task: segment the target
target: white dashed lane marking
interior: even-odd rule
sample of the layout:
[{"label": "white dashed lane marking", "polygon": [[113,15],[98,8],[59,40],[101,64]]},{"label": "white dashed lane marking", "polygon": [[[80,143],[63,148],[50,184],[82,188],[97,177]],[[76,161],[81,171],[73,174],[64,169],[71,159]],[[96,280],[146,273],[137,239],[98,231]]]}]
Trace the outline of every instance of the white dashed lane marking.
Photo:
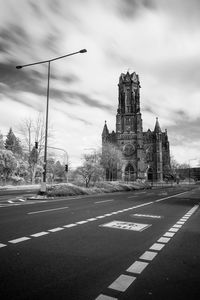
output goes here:
[{"label": "white dashed lane marking", "polygon": [[61,208],[57,208],[45,210],[38,211],[32,212],[27,213],[30,215],[33,214],[37,214],[40,213],[53,211],[57,210],[61,210],[69,208],[70,207],[59,207]]},{"label": "white dashed lane marking", "polygon": [[111,202],[115,200],[114,199],[110,199],[108,200],[103,200],[95,202],[95,204],[103,203],[107,202]]},{"label": "white dashed lane marking", "polygon": [[157,254],[157,252],[149,251],[145,251],[147,252],[143,252],[145,253],[138,258],[140,259],[150,261],[152,261],[155,257]]},{"label": "white dashed lane marking", "polygon": [[72,224],[74,223],[71,224],[65,225],[62,227],[69,228],[77,226],[77,224]]},{"label": "white dashed lane marking", "polygon": [[119,291],[124,292],[133,282],[136,278],[136,277],[126,275],[122,275],[118,277],[109,287],[109,288]]},{"label": "white dashed lane marking", "polygon": [[90,218],[86,220],[88,221],[91,222],[89,221],[94,221],[98,219],[95,218]]},{"label": "white dashed lane marking", "polygon": [[30,236],[34,237],[38,237],[43,236],[49,234],[49,232],[41,232],[33,234]]},{"label": "white dashed lane marking", "polygon": [[62,227],[56,227],[58,228],[54,228],[47,231],[53,232],[57,232],[65,229]]},{"label": "white dashed lane marking", "polygon": [[179,224],[176,224],[172,227],[177,228],[181,228],[183,226]]},{"label": "white dashed lane marking", "polygon": [[86,219],[86,221],[85,220],[83,221],[79,221],[75,223],[77,224],[84,224],[88,222]]},{"label": "white dashed lane marking", "polygon": [[0,243],[0,248],[2,248],[8,245]]},{"label": "white dashed lane marking", "polygon": [[147,267],[149,263],[145,262],[137,261],[133,263],[127,270],[127,272],[136,273],[134,274],[139,274]]},{"label": "white dashed lane marking", "polygon": [[175,228],[173,227],[168,230],[168,231],[172,232],[176,232],[180,229],[179,228]]},{"label": "white dashed lane marking", "polygon": [[159,238],[157,242],[161,243],[165,243],[169,242],[170,238],[165,237],[161,237],[160,240]]},{"label": "white dashed lane marking", "polygon": [[157,243],[155,243],[148,249],[153,250],[160,251],[165,245],[166,244]]},{"label": "white dashed lane marking", "polygon": [[171,232],[167,232],[162,236],[165,237],[172,237],[176,234]]},{"label": "white dashed lane marking", "polygon": [[30,237],[20,237],[22,238],[14,239],[7,242],[15,244],[17,243],[25,241],[31,239]]}]

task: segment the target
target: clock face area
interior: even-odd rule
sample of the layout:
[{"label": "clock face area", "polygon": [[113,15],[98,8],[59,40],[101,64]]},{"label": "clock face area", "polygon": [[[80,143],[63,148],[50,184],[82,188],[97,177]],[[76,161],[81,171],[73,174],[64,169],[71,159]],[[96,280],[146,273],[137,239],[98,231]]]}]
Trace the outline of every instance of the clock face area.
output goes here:
[{"label": "clock face area", "polygon": [[135,147],[131,144],[127,144],[123,147],[123,151],[124,155],[129,156],[133,155],[134,151],[135,151]]}]

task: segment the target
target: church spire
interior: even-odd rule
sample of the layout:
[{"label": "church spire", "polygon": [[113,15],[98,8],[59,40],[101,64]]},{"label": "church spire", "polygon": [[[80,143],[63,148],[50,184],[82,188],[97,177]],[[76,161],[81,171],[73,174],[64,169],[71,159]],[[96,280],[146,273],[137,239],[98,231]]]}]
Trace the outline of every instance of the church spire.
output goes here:
[{"label": "church spire", "polygon": [[158,117],[156,117],[156,124],[155,125],[154,132],[159,133],[161,133],[161,130],[160,125],[158,119]]}]

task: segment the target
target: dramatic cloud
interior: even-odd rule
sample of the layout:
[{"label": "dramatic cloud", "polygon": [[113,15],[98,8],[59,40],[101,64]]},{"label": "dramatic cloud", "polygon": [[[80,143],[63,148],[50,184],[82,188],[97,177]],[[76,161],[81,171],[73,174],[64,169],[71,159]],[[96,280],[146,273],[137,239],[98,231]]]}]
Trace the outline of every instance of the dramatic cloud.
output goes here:
[{"label": "dramatic cloud", "polygon": [[77,165],[84,148],[98,148],[101,144],[101,135],[103,124],[106,119],[110,130],[115,130],[115,118],[118,102],[118,80],[121,72],[134,71],[139,74],[141,83],[141,105],[144,130],[153,129],[155,124],[155,118],[159,117],[160,124],[163,130],[167,127],[171,146],[171,152],[178,161],[186,162],[194,156],[199,156],[199,141],[200,91],[199,87],[200,69],[199,55],[200,51],[200,0],[192,0],[80,0],[67,1],[63,0],[46,0],[42,1],[22,0],[18,3],[14,0],[0,1],[0,86],[1,122],[0,130],[6,132],[10,126],[14,127],[24,116],[32,115],[38,111],[45,111],[47,82],[47,63],[18,70],[14,66],[49,59],[86,48],[88,52],[59,60],[51,63],[50,96],[50,117],[55,129],[55,142],[68,151],[73,165]]}]

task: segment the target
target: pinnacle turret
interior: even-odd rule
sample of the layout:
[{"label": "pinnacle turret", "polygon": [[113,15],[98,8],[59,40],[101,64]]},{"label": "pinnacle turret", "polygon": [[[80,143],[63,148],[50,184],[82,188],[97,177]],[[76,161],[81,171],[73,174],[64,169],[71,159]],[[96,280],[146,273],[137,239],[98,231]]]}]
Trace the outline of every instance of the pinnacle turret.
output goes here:
[{"label": "pinnacle turret", "polygon": [[161,133],[161,130],[160,125],[158,119],[158,117],[156,117],[156,124],[155,125],[154,132],[159,133]]}]

